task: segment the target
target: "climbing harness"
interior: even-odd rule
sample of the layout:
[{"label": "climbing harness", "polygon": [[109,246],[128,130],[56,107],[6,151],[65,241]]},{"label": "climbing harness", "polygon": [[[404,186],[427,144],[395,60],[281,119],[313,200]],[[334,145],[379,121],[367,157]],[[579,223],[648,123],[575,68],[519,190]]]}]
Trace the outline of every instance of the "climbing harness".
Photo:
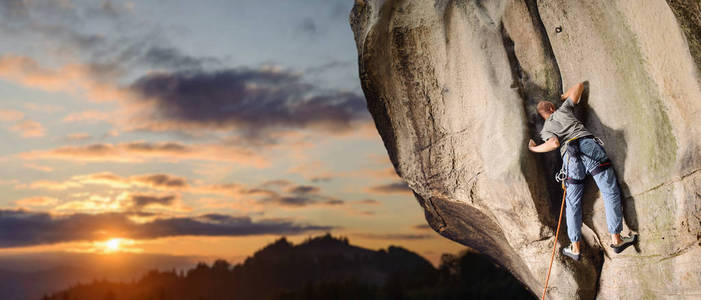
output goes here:
[{"label": "climbing harness", "polygon": [[[563,163],[560,171],[556,174],[555,178],[557,182],[566,182],[572,184],[579,184],[584,182],[584,179],[575,179],[568,176],[568,161],[571,156],[578,160],[581,154],[597,162],[598,164],[596,168],[589,173],[593,176],[605,170],[611,166],[611,162],[608,158],[600,161],[593,158],[580,151],[579,144],[581,138],[591,138],[598,144],[602,146],[604,145],[603,141],[600,138],[589,135],[570,139],[565,143],[566,151],[562,155],[562,159]],[[565,160],[565,155],[568,155],[567,160]]]},{"label": "climbing harness", "polygon": [[558,224],[557,226],[555,239],[553,245],[553,249],[550,262],[543,293],[541,300],[544,300],[545,298],[546,293],[550,276],[555,253],[556,251],[556,247],[558,243],[559,233],[563,211],[565,204],[566,191],[566,187],[564,182],[562,182],[563,195],[562,200],[559,218],[558,219]]},{"label": "climbing harness", "polygon": [[[584,137],[573,138],[566,141],[564,146],[568,148],[566,150],[562,155],[563,163],[560,170],[555,177],[557,182],[560,182],[563,190],[562,200],[558,222],[551,258],[545,283],[545,285],[541,300],[545,300],[550,275],[558,242],[559,234],[559,230],[561,226],[561,221],[565,204],[566,194],[567,192],[565,183],[574,184],[579,184],[583,183],[584,179],[575,179],[568,176],[568,160],[565,160],[565,155],[568,155],[567,159],[573,157],[578,160],[580,155],[586,156],[593,160],[598,162],[598,166],[590,172],[592,176],[601,172],[611,166],[611,161],[607,159],[600,161],[594,159],[580,151],[579,146],[579,138],[590,138],[593,136],[582,136]],[[602,146],[604,145],[603,141],[597,137],[593,137],[594,141],[598,144]]]}]

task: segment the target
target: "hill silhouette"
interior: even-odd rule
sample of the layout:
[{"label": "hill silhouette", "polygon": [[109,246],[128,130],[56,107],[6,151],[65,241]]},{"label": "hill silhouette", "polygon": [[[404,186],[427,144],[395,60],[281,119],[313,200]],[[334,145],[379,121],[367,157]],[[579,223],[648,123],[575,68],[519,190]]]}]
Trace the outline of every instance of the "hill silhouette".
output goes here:
[{"label": "hill silhouette", "polygon": [[87,284],[79,284],[62,291],[47,295],[43,299],[67,300],[100,299],[110,300],[137,299],[267,299],[275,300],[320,299],[481,299],[493,298],[528,299],[534,297],[506,271],[496,266],[484,256],[477,253],[465,251],[459,255],[444,254],[438,270],[424,258],[404,248],[393,246],[376,251],[350,245],[346,237],[335,238],[328,233],[322,236],[310,238],[295,246],[283,237],[257,251],[243,262],[233,266],[225,260],[217,260],[210,266],[201,262],[186,272],[150,270],[139,279],[128,283],[97,280]]}]

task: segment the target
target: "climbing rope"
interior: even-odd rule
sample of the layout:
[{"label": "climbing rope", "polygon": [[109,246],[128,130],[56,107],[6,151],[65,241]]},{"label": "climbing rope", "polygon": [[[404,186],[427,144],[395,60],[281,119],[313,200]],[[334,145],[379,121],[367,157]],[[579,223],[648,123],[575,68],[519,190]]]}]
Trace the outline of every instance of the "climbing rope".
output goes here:
[{"label": "climbing rope", "polygon": [[552,254],[548,271],[545,283],[543,294],[541,298],[541,300],[545,300],[546,290],[547,292],[548,283],[555,254],[558,241],[559,233],[563,211],[565,203],[566,191],[565,183],[566,182],[562,181],[563,196],[562,201],[559,218],[558,221],[558,225],[556,230],[556,234],[554,242]]}]

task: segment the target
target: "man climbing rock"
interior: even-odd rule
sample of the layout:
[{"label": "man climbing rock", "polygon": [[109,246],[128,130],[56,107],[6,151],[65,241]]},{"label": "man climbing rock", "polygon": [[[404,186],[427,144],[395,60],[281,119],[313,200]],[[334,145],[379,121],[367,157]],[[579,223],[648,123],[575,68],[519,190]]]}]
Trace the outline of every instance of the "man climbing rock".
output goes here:
[{"label": "man climbing rock", "polygon": [[600,190],[604,200],[607,226],[613,242],[610,246],[618,254],[635,241],[635,235],[621,238],[622,224],[622,213],[620,192],[614,171],[599,139],[593,136],[574,115],[574,108],[579,102],[583,89],[583,83],[578,83],[570,88],[560,99],[565,101],[557,110],[552,103],[543,100],[537,104],[537,112],[546,120],[540,134],[545,143],[538,145],[531,139],[528,146],[530,151],[539,153],[551,151],[560,147],[560,141],[566,141],[560,151],[563,158],[562,178],[565,182],[566,194],[566,216],[567,232],[571,242],[570,246],[562,249],[562,253],[578,261],[580,256],[582,216],[581,201],[583,193],[583,182],[587,174],[591,174]]}]

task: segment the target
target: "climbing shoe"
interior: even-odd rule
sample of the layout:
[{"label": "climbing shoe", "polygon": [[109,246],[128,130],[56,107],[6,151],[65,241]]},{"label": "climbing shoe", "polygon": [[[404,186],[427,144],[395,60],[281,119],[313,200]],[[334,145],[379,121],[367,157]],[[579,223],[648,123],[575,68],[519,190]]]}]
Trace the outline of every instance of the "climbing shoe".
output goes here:
[{"label": "climbing shoe", "polygon": [[562,254],[563,254],[575,260],[575,261],[579,261],[580,255],[581,254],[575,254],[572,250],[572,244],[570,244],[570,246],[562,248]]},{"label": "climbing shoe", "polygon": [[622,242],[616,245],[612,244],[610,246],[614,251],[617,254],[621,252],[634,243],[636,239],[637,235],[635,234],[631,234],[630,236],[626,237],[622,237]]}]

